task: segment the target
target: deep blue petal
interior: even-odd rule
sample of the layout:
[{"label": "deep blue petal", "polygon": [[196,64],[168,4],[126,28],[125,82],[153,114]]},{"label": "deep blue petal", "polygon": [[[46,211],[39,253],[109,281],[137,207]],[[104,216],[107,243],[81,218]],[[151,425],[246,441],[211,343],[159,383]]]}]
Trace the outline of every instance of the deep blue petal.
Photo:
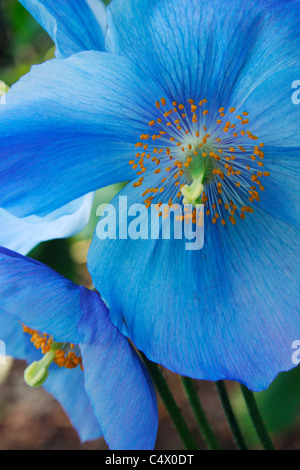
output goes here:
[{"label": "deep blue petal", "polygon": [[[6,355],[12,356],[17,359],[26,359],[26,341],[24,341],[24,336],[23,329],[16,317],[0,309],[0,341],[3,341],[5,344]],[[2,353],[0,350],[0,354]]]},{"label": "deep blue petal", "polygon": [[77,329],[77,323],[80,317],[80,297],[79,286],[66,279],[48,267],[31,259],[1,247],[0,252],[0,309],[14,316],[23,323],[33,329],[53,335],[56,341],[62,341],[78,343],[80,338]]},{"label": "deep blue petal", "polygon": [[93,194],[89,194],[55,211],[44,217],[39,217],[33,216],[25,218],[18,218],[12,215],[0,208],[0,245],[25,255],[35,247],[40,242],[52,239],[70,237],[81,231],[86,225],[89,219],[93,198]]},{"label": "deep blue petal", "polygon": [[91,400],[95,414],[99,420],[106,440],[110,448],[120,450],[153,449],[156,438],[158,420],[156,398],[154,389],[149,377],[137,354],[128,342],[111,323],[107,309],[97,293],[82,288],[82,306],[84,313],[79,328],[82,335],[81,349],[85,374],[85,386]]},{"label": "deep blue petal", "polygon": [[101,0],[19,0],[22,5],[27,9],[48,33],[53,40],[56,46],[56,53],[57,57],[62,58],[70,56],[75,53],[87,50],[104,50],[104,37],[106,29],[106,18],[105,7]]},{"label": "deep blue petal", "polygon": [[[198,251],[186,251],[186,240],[99,240],[95,234],[89,254],[88,264],[95,286],[101,290],[101,295],[110,309],[112,321],[151,359],[176,372],[201,379],[218,380],[223,378],[242,382],[255,391],[266,388],[278,372],[293,368],[291,342],[300,337],[299,320],[299,233],[289,225],[257,210],[243,220],[239,219],[234,227],[230,222],[225,227],[207,222],[205,228],[205,243],[203,249]],[[121,194],[129,196],[128,205],[138,200],[138,189],[129,184]],[[121,220],[126,219],[123,212]]]},{"label": "deep blue petal", "polygon": [[53,60],[36,67],[11,88],[6,97],[6,105],[0,106],[1,125],[0,130],[0,176],[1,180],[0,197],[2,207],[17,216],[22,217],[29,215],[44,215],[93,190],[121,181],[131,180],[135,175],[128,162],[136,153],[135,145],[140,139],[140,134],[148,132],[150,121],[156,117],[157,110],[155,104],[157,96],[161,96],[161,90],[149,78],[145,76],[127,59],[114,57],[110,54],[98,52],[83,52],[64,60]]},{"label": "deep blue petal", "polygon": [[298,0],[248,0],[232,0],[224,2],[223,0],[114,0],[107,9],[108,27],[106,44],[109,51],[132,58],[141,68],[145,74],[154,77],[162,86],[166,95],[172,100],[186,101],[191,98],[197,101],[204,98],[216,109],[229,104],[229,99],[234,89],[241,86],[247,91],[250,86],[254,88],[272,74],[289,66],[298,64],[300,59],[300,6]]}]

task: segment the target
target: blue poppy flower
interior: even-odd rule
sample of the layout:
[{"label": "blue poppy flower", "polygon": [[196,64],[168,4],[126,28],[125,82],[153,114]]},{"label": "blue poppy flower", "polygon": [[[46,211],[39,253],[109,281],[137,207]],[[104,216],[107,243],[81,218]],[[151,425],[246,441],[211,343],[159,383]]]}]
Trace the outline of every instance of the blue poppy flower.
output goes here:
[{"label": "blue poppy flower", "polygon": [[0,339],[5,342],[7,354],[20,359],[26,359],[31,365],[26,369],[25,376],[27,383],[33,386],[43,385],[62,404],[82,440],[89,440],[104,436],[111,449],[152,449],[155,443],[157,428],[157,409],[155,392],[149,377],[137,354],[127,340],[110,321],[108,311],[98,293],[74,284],[44,265],[4,248],[0,248],[0,320],[1,324]]},{"label": "blue poppy flower", "polygon": [[[87,50],[98,50],[102,51],[105,49],[104,40],[106,29],[106,13],[104,4],[99,0],[79,0],[75,2],[68,0],[59,1],[43,0],[24,0],[19,1],[35,18],[48,33],[55,43],[56,49],[56,57],[65,58],[77,52]],[[84,228],[88,221],[94,196],[90,194],[71,202],[43,217],[33,217],[17,218],[1,208],[0,213],[0,244],[26,255],[32,248],[42,241],[58,238],[63,238],[71,236],[79,232]]]},{"label": "blue poppy flower", "polygon": [[[233,0],[225,2],[218,0],[113,0],[107,11],[106,53],[94,51],[81,52],[63,60],[54,60],[35,68],[8,92],[6,109],[1,112],[0,142],[1,146],[1,205],[17,217],[42,216],[97,188],[120,181],[132,181],[119,193],[128,197],[128,205],[139,202],[149,205],[196,203],[205,203],[205,243],[202,250],[186,251],[184,240],[100,239],[95,235],[89,254],[89,267],[94,283],[109,308],[112,322],[151,359],[176,372],[202,379],[216,380],[224,378],[240,381],[253,390],[265,389],[279,372],[293,368],[291,343],[300,336],[298,317],[299,293],[298,284],[299,172],[297,161],[300,146],[299,131],[300,108],[292,100],[292,84],[300,77],[300,6],[297,0]],[[122,223],[127,214],[121,213],[116,219]],[[113,202],[118,213],[119,195]]]}]

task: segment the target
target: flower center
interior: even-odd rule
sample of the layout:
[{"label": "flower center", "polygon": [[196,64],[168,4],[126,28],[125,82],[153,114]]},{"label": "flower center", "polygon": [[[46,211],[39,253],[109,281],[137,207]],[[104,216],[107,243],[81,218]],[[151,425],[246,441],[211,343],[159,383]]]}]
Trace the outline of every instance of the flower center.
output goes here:
[{"label": "flower center", "polygon": [[52,336],[45,333],[41,333],[31,329],[24,325],[23,326],[23,331],[31,336],[31,341],[36,348],[41,350],[43,357],[40,361],[34,362],[26,368],[24,375],[25,382],[32,387],[39,387],[44,384],[48,376],[48,370],[51,364],[54,363],[61,367],[65,367],[69,369],[75,368],[79,365],[83,371],[81,354],[79,346],[69,343],[61,343],[55,342]]},{"label": "flower center", "polygon": [[[222,225],[226,225],[227,218],[235,226],[237,214],[243,220],[247,213],[255,212],[251,205],[259,199],[259,191],[265,191],[260,179],[269,176],[270,172],[262,171],[264,154],[262,142],[257,145],[258,137],[254,135],[249,128],[249,113],[245,111],[236,114],[235,108],[226,109],[222,107],[212,113],[208,108],[207,100],[203,99],[197,104],[190,98],[185,105],[174,101],[169,103],[163,98],[156,102],[157,115],[149,124],[151,132],[141,135],[135,146],[139,151],[129,163],[141,178],[132,185],[138,187],[148,182],[142,195],[147,208],[154,202],[158,210],[163,203],[170,207],[174,204],[205,204],[206,214],[215,225],[219,220]],[[153,173],[150,179],[145,173],[149,171]]]}]

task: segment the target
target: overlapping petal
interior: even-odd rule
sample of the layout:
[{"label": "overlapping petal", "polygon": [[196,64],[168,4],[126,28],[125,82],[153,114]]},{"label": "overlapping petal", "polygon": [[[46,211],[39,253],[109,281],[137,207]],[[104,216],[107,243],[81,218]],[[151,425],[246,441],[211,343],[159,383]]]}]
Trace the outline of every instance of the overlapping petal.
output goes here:
[{"label": "overlapping petal", "polygon": [[[290,369],[294,366],[291,359],[291,344],[300,335],[298,314],[299,296],[297,281],[299,274],[299,233],[291,226],[257,210],[243,220],[239,220],[236,225],[214,225],[208,222],[205,227],[205,243],[201,251],[188,251],[184,240],[119,240],[99,240],[95,234],[89,254],[88,266],[95,284],[110,309],[112,320],[149,358],[176,372],[201,379],[218,380],[224,378],[240,381],[253,390],[261,390],[267,387],[279,371]],[[138,189],[129,184],[120,195],[128,195],[128,206],[136,200]],[[126,213],[119,214],[121,222],[125,223]],[[114,200],[117,207],[118,195]]]},{"label": "overlapping petal", "polygon": [[104,40],[106,29],[106,18],[105,7],[102,0],[19,0],[21,4],[25,7],[47,32],[53,40],[56,46],[56,55],[60,58],[64,58],[81,51],[90,50],[97,50],[102,51],[105,49]]},{"label": "overlapping petal", "polygon": [[83,52],[64,60],[53,60],[34,68],[28,75],[24,77],[8,92],[5,106],[0,109],[1,126],[0,131],[0,168],[1,186],[0,193],[1,207],[19,217],[31,215],[45,215],[83,195],[101,187],[117,182],[131,180],[134,174],[128,162],[136,152],[135,143],[139,141],[141,133],[148,131],[148,124],[156,115],[155,101],[162,93],[158,85],[142,74],[129,60],[98,52]]}]

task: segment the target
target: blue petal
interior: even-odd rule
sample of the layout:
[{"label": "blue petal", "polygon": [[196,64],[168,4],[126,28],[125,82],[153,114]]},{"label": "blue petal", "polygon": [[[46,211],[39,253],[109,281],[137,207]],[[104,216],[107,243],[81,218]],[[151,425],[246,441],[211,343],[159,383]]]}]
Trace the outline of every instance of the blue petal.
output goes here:
[{"label": "blue petal", "polygon": [[[297,148],[300,154],[300,135],[299,130],[300,110],[300,106],[293,102],[293,95],[296,90],[291,86],[300,75],[299,56],[291,54],[295,63],[294,66],[286,67],[279,72],[273,73],[267,78],[263,75],[260,83],[255,89],[251,82],[252,76],[250,72],[248,76],[248,81],[235,89],[232,101],[236,107],[240,106],[249,113],[251,132],[259,137],[260,141],[264,142],[265,146],[282,147],[289,149]],[[300,49],[300,39],[299,41],[299,51]]]},{"label": "blue petal", "polygon": [[[6,355],[11,356],[17,359],[26,359],[26,341],[24,341],[24,336],[23,329],[18,320],[12,315],[0,309],[0,341],[4,341],[6,351]],[[0,349],[0,355],[2,352]]]},{"label": "blue petal", "polygon": [[285,1],[281,0],[258,1],[232,0],[228,1],[218,0],[172,0],[114,0],[107,9],[108,25],[106,44],[108,50],[115,54],[128,56],[139,65],[145,74],[155,78],[162,86],[166,95],[172,100],[186,101],[191,98],[197,101],[205,97],[216,110],[229,104],[229,99],[235,88],[253,89],[272,74],[300,62],[300,6],[298,0]]},{"label": "blue petal", "polygon": [[[69,417],[73,426],[77,431],[81,441],[93,440],[103,436],[102,432],[99,424],[93,412],[89,398],[84,387],[84,372],[78,367],[73,369],[61,368],[54,364],[49,367],[49,375],[44,385],[45,389],[54,396],[54,397],[61,405]],[[26,341],[26,359],[29,365],[35,361],[39,361],[42,357],[41,352],[35,349],[32,343],[28,339],[30,335],[25,335]]]},{"label": "blue petal", "polygon": [[93,440],[102,437],[103,433],[93,411],[90,400],[85,390],[84,383],[84,372],[78,367],[74,369],[59,368],[58,366],[54,365],[49,369],[49,376],[44,385],[44,388],[56,398],[56,399],[62,406],[68,415],[73,426],[77,431],[81,441]]},{"label": "blue petal", "polygon": [[80,316],[80,296],[79,287],[46,266],[33,260],[1,247],[0,248],[0,309],[14,316],[23,323],[33,329],[53,335],[56,341],[62,341],[78,343],[80,338],[76,327]]},{"label": "blue petal", "polygon": [[140,140],[140,134],[148,132],[150,120],[155,119],[157,112],[155,102],[158,96],[162,96],[159,87],[146,77],[128,60],[99,52],[83,52],[64,60],[53,60],[36,67],[7,92],[6,105],[0,106],[1,125],[0,130],[0,175],[1,181],[0,194],[1,206],[18,217],[33,215],[44,215],[93,190],[121,181],[131,180],[135,175],[128,162],[136,152],[135,144]]},{"label": "blue petal", "polygon": [[52,0],[18,0],[32,15],[48,33],[53,40],[57,48],[56,51],[57,58],[62,58],[70,56],[75,53],[87,50],[104,50],[104,38],[106,30],[106,16],[105,7],[101,0],[62,0],[58,1]]},{"label": "blue petal", "polygon": [[138,356],[125,337],[124,338],[111,323],[107,309],[97,293],[82,288],[82,306],[84,313],[79,328],[82,335],[81,347],[85,377],[85,386],[91,400],[95,414],[99,420],[106,440],[110,448],[120,450],[153,449],[156,438],[158,419],[155,391],[148,375]]},{"label": "blue petal", "polygon": [[38,244],[43,241],[52,239],[70,237],[81,231],[86,225],[89,219],[93,198],[93,194],[89,194],[65,206],[44,217],[39,217],[33,216],[25,218],[18,218],[12,215],[0,208],[0,245],[25,255]]},{"label": "blue petal", "polygon": [[[229,224],[224,227],[207,222],[205,228],[205,241],[203,249],[198,251],[186,251],[186,240],[99,240],[95,234],[89,254],[88,263],[94,284],[98,288],[110,311],[112,320],[124,334],[128,335],[138,349],[142,350],[149,358],[176,372],[200,379],[214,380],[225,379],[234,380],[244,383],[253,390],[261,390],[267,387],[278,372],[293,368],[291,343],[300,337],[299,316],[299,233],[289,225],[257,210],[243,220],[238,220],[236,226]],[[128,205],[137,201],[137,189],[130,184],[121,194],[129,196]],[[127,217],[120,213],[121,221]]]}]

